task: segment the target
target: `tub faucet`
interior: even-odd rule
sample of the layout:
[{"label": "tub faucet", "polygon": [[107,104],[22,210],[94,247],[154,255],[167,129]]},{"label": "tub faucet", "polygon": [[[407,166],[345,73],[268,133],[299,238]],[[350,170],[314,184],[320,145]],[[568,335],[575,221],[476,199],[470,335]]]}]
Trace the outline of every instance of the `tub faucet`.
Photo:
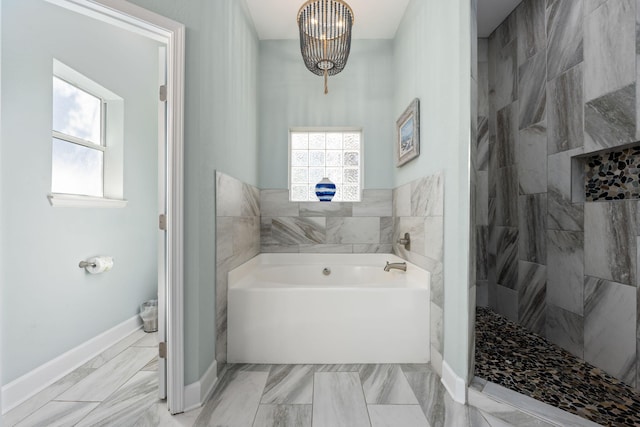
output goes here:
[{"label": "tub faucet", "polygon": [[384,266],[384,271],[388,272],[392,269],[396,269],[404,271],[406,271],[407,267],[407,266],[406,262],[393,263],[389,263],[387,260],[385,267]]}]

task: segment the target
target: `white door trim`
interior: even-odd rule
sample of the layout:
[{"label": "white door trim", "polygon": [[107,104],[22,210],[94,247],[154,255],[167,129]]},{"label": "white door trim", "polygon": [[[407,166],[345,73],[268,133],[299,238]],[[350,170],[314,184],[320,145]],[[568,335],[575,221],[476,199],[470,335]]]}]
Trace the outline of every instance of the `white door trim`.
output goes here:
[{"label": "white door trim", "polygon": [[167,148],[166,152],[167,186],[167,269],[167,399],[168,409],[173,415],[184,411],[183,280],[183,157],[184,135],[184,78],[185,50],[185,28],[182,24],[123,0],[45,0],[57,5],[140,34],[166,44],[167,50]]}]

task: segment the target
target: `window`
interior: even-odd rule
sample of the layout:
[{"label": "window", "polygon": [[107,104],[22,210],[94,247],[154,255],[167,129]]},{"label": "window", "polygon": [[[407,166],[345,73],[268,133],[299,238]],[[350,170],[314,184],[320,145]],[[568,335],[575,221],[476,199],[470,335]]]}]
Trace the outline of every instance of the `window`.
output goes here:
[{"label": "window", "polygon": [[53,206],[106,206],[119,207],[124,206],[123,195],[123,145],[124,103],[122,98],[76,71],[54,59],[52,85],[52,153],[51,194],[49,198]]},{"label": "window", "polygon": [[315,185],[326,176],[336,184],[336,193],[332,201],[343,201],[352,202],[361,200],[362,174],[362,139],[360,130],[326,130],[317,131],[297,130],[290,130],[290,188],[290,201],[318,201],[315,192]]}]

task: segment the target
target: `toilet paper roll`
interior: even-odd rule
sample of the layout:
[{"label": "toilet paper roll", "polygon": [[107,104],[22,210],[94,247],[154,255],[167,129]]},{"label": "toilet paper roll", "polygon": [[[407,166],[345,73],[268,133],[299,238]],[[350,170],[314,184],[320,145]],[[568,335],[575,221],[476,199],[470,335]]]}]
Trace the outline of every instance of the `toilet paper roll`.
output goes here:
[{"label": "toilet paper roll", "polygon": [[98,256],[87,259],[87,263],[92,264],[86,267],[86,271],[92,274],[97,274],[105,272],[110,270],[113,266],[113,258],[109,256]]}]

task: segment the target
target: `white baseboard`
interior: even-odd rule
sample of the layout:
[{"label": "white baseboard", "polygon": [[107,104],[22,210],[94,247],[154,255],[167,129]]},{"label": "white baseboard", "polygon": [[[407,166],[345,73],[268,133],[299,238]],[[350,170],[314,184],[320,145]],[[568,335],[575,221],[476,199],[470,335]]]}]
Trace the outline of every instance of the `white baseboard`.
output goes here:
[{"label": "white baseboard", "polygon": [[457,376],[445,360],[442,364],[442,382],[445,388],[453,399],[455,401],[462,404],[466,404],[467,393],[467,389],[465,381],[461,377]]},{"label": "white baseboard", "polygon": [[184,411],[186,412],[201,407],[210,396],[213,391],[218,379],[217,376],[217,361],[214,360],[198,382],[197,381],[184,387]]},{"label": "white baseboard", "polygon": [[36,368],[26,374],[3,386],[1,390],[2,400],[2,415],[7,412],[69,373],[79,367],[111,346],[142,327],[141,318],[137,315],[129,319],[55,358]]}]

